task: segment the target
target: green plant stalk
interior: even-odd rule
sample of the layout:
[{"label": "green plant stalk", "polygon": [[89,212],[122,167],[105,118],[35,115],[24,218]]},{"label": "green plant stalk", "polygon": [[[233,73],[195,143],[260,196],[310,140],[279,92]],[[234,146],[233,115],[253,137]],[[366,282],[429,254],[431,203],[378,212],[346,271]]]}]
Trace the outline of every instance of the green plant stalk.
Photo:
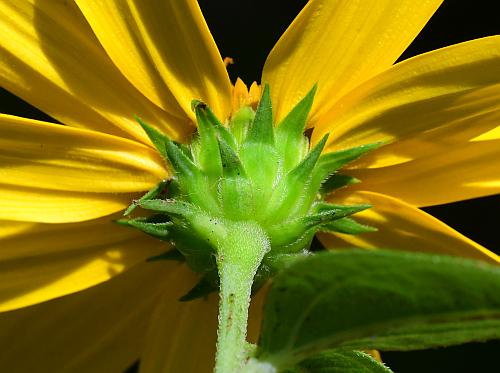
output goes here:
[{"label": "green plant stalk", "polygon": [[246,340],[248,317],[248,310],[250,303],[251,291],[254,277],[265,255],[270,249],[270,243],[268,237],[262,228],[256,222],[246,221],[229,224],[225,237],[217,242],[217,263],[220,280],[220,292],[218,337],[215,369],[215,373],[231,373],[238,372],[243,366],[248,358],[248,344]]}]

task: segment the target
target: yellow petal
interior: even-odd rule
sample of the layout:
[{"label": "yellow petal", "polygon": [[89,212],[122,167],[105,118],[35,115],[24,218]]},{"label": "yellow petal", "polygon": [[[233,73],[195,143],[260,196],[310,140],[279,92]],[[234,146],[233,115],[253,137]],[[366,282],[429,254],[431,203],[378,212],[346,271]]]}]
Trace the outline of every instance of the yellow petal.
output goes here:
[{"label": "yellow petal", "polygon": [[5,372],[86,372],[99,373],[122,372],[139,358],[150,319],[150,314],[164,284],[175,279],[176,270],[171,264],[163,263],[144,263],[106,283],[78,293],[45,303],[15,311],[0,314],[0,342],[2,349],[0,356],[0,365]]},{"label": "yellow petal", "polygon": [[378,228],[377,232],[367,233],[359,235],[333,234],[323,234],[320,238],[327,248],[340,248],[353,247],[394,249],[398,250],[435,253],[465,257],[496,263],[500,263],[500,257],[459,233],[437,219],[418,209],[395,198],[376,193],[359,191],[354,193],[342,195],[338,194],[333,196],[335,201],[347,204],[370,203],[373,207],[355,215],[359,222]]},{"label": "yellow petal", "polygon": [[234,113],[239,110],[243,106],[251,106],[255,111],[261,96],[261,90],[259,85],[255,82],[251,83],[250,90],[243,81],[238,77],[237,80],[233,88],[232,93],[232,112]]},{"label": "yellow petal", "polygon": [[251,85],[249,89],[248,102],[248,104],[256,110],[259,101],[261,96],[261,87],[254,81]]},{"label": "yellow petal", "polygon": [[184,115],[180,116],[174,111],[170,114],[161,109],[143,96],[120,72],[114,65],[100,45],[82,14],[73,2],[60,0],[42,1],[29,0],[25,1],[5,0],[0,3],[0,28],[2,32],[2,41],[0,49],[0,85],[62,122],[69,125],[97,130],[117,135],[137,138],[147,142],[147,137],[134,119],[134,114],[149,122],[155,124],[170,136],[179,139],[191,132],[193,127],[187,126],[187,119]]},{"label": "yellow petal", "polygon": [[[154,102],[163,107],[165,101],[173,96],[188,116],[194,120],[194,115],[190,107],[192,99],[200,99],[208,103],[219,117],[225,119],[229,115],[231,107],[231,85],[222,59],[202,15],[196,0],[155,0],[125,1],[117,0],[101,1],[75,0],[110,57],[127,78]],[[169,92],[168,97],[163,97],[165,92]]]},{"label": "yellow petal", "polygon": [[217,306],[218,296],[214,293],[207,298],[188,302],[181,302],[177,299],[185,294],[195,283],[196,279],[194,275],[187,267],[178,275],[176,280],[166,284],[166,288],[158,305],[152,315],[152,319],[144,347],[144,351],[141,359],[140,372],[153,373],[186,372],[213,372],[215,357],[216,334],[217,324]]},{"label": "yellow petal", "polygon": [[491,140],[496,139],[500,139],[500,125],[493,129],[478,136],[473,139],[473,141]]},{"label": "yellow petal", "polygon": [[[448,134],[456,132],[454,126],[461,127],[460,131],[467,131],[467,136],[471,139],[497,127],[500,110],[500,35],[470,41],[427,53],[402,62],[361,85],[338,101],[321,120],[313,134],[313,142],[319,141],[325,132],[331,131],[331,147],[342,148],[383,140],[390,141],[400,141],[418,136],[423,132],[449,126]],[[396,154],[387,154],[384,164],[401,162]],[[420,149],[402,146],[406,151],[401,157],[420,153]]]},{"label": "yellow petal", "polygon": [[246,104],[248,97],[248,89],[245,83],[239,78],[237,78],[236,82],[234,85],[232,93],[232,111],[233,113],[239,110],[242,106]]},{"label": "yellow petal", "polygon": [[140,232],[117,225],[110,220],[118,218],[112,216],[81,223],[63,224],[38,224],[1,221],[0,228],[0,311],[6,311],[38,303],[82,290],[105,281],[152,256],[169,249],[164,243],[150,238]]},{"label": "yellow petal", "polygon": [[[440,140],[436,139],[431,146],[422,140],[420,144],[415,140],[406,145],[412,146],[411,152],[416,154],[413,160],[387,167],[349,170],[350,175],[363,181],[359,184],[352,187],[360,188],[396,197],[417,206],[426,206],[446,203],[500,193],[500,140],[479,141],[460,143],[449,145],[444,139],[440,145]],[[418,157],[418,149],[427,150],[421,153]],[[438,148],[432,152],[431,148]]]},{"label": "yellow petal", "polygon": [[0,155],[0,180],[4,185],[31,187],[48,190],[112,193],[137,192],[150,189],[167,176],[163,161],[153,149],[139,143],[121,138],[96,132],[0,114],[0,147],[3,151]]},{"label": "yellow petal", "polygon": [[391,66],[416,36],[439,6],[443,0],[429,0],[416,2],[412,0],[379,0],[375,1],[349,0],[340,1],[322,0],[310,0],[272,50],[265,64],[262,81],[270,84],[277,122],[318,82],[318,89],[311,114],[313,122],[340,97],[359,84]]},{"label": "yellow petal", "polygon": [[55,223],[62,223],[75,222],[98,218],[104,216],[123,210],[129,205],[133,199],[140,195],[124,193],[119,194],[99,193],[73,192],[48,190],[35,187],[26,187],[7,185],[0,183],[0,219],[32,222]]}]

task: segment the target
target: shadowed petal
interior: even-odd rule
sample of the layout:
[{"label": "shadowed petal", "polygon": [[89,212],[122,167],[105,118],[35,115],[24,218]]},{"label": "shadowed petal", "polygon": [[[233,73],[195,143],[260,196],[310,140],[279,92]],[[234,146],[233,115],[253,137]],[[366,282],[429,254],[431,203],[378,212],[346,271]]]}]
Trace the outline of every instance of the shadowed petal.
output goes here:
[{"label": "shadowed petal", "polygon": [[213,294],[207,299],[200,299],[182,303],[178,299],[188,291],[196,282],[195,275],[185,266],[182,274],[183,282],[166,284],[165,290],[160,301],[152,314],[152,319],[144,347],[140,368],[140,372],[154,373],[181,372],[212,372],[215,360],[215,352],[217,321],[218,296]]},{"label": "shadowed petal", "polygon": [[0,227],[0,311],[15,309],[62,296],[96,285],[141,262],[168,249],[165,243],[152,239],[139,232],[117,225],[110,220],[117,216],[103,218],[81,223],[67,224],[38,224],[34,223],[2,221]]},{"label": "shadowed petal", "polygon": [[39,0],[7,0],[0,3],[0,28],[2,32],[2,44],[0,48],[0,84],[8,90],[62,122],[68,125],[96,130],[122,136],[136,138],[148,143],[148,138],[134,119],[135,114],[156,125],[175,139],[183,138],[191,132],[193,127],[188,125],[188,121],[180,109],[164,111],[143,96],[136,88],[132,86],[114,65],[98,42],[82,14],[72,1],[56,0],[47,1]]},{"label": "shadowed petal", "polygon": [[[185,294],[196,282],[196,276],[187,268],[183,268],[179,276],[183,282],[171,282],[166,284],[165,291],[153,314],[142,357],[140,369],[140,373],[199,372],[212,372],[215,361],[215,351],[217,322],[218,294],[212,294],[206,299],[202,299],[186,302],[179,302],[178,298]],[[248,339],[253,343],[257,342],[261,319],[262,308],[265,290],[261,290],[252,300],[249,314]]]},{"label": "shadowed petal", "polygon": [[194,115],[190,107],[191,99],[200,99],[208,103],[219,117],[225,119],[230,112],[231,86],[224,64],[201,13],[199,6],[195,0],[156,0],[124,1],[118,0],[100,1],[76,0],[95,33],[111,58],[124,75],[149,98],[160,106],[174,97],[187,115],[194,120]]},{"label": "shadowed petal", "polygon": [[0,314],[0,339],[2,346],[0,357],[0,365],[3,371],[14,372],[86,372],[99,373],[122,372],[139,358],[150,319],[150,314],[165,284],[178,282],[177,270],[171,263],[144,263],[106,283],[78,293],[45,303],[15,311]]},{"label": "shadowed petal", "polygon": [[459,233],[437,219],[422,211],[395,198],[376,193],[362,191],[343,195],[335,195],[335,201],[349,204],[366,203],[373,204],[372,208],[356,214],[356,220],[364,224],[370,225],[380,229],[376,232],[357,235],[333,234],[323,234],[319,236],[321,240],[326,247],[330,249],[352,247],[396,249],[410,251],[437,253],[472,258],[500,264],[500,257]]},{"label": "shadowed petal", "polygon": [[[428,149],[420,157],[416,156],[413,160],[387,167],[349,170],[348,174],[363,181],[358,185],[354,185],[353,189],[360,188],[396,197],[416,206],[425,206],[441,204],[500,193],[500,140],[479,141],[462,143],[450,145],[437,139],[432,142],[426,143],[423,139],[420,143],[416,140],[404,145],[411,146],[415,149]],[[433,152],[429,148],[440,148]]]}]

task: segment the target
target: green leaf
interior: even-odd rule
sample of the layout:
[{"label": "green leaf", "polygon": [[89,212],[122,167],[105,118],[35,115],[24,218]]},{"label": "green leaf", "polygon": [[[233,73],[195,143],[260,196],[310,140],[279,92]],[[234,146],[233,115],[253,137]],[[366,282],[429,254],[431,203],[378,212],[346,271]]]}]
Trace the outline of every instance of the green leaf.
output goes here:
[{"label": "green leaf", "polygon": [[[302,158],[307,154],[307,147],[305,150],[303,145],[307,145],[307,139],[303,134],[308,116],[313,103],[314,98],[317,88],[317,84],[315,84],[311,90],[307,94],[280,123],[276,129],[276,147],[278,148],[279,154],[284,157],[284,162],[285,170],[289,170],[297,165]],[[306,152],[300,152],[303,148]]]},{"label": "green leaf", "polygon": [[262,96],[256,111],[254,119],[246,137],[245,142],[274,145],[274,132],[272,118],[272,108],[269,85],[265,84]]},{"label": "green leaf", "polygon": [[295,373],[391,373],[392,371],[383,364],[376,360],[370,355],[360,351],[346,350],[334,351],[327,351],[311,357],[299,363],[295,368],[286,372]]},{"label": "green leaf", "polygon": [[330,348],[401,350],[420,349],[500,338],[500,267],[479,262],[454,257],[376,250],[372,251],[350,250],[338,252],[324,252],[293,263],[275,278],[265,306],[258,359],[270,362],[279,367],[301,360],[322,350]]}]

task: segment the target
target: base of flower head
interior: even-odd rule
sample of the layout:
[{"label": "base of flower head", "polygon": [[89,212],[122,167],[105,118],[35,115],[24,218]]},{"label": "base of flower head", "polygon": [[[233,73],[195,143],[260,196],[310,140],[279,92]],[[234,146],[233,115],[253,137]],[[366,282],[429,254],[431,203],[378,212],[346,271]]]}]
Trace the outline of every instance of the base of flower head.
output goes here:
[{"label": "base of flower head", "polygon": [[[131,205],[124,215],[129,215],[137,205],[152,212],[151,216],[128,219],[120,222],[163,240],[170,241],[192,269],[203,274],[201,281],[183,300],[192,299],[218,289],[216,254],[234,225],[249,222],[260,227],[268,238],[271,248],[265,257],[257,277],[262,282],[273,272],[280,258],[306,254],[314,234],[321,230],[355,234],[373,230],[348,217],[371,206],[365,205],[344,206],[327,203],[323,199],[326,194],[352,183],[354,179],[337,173],[338,169],[380,145],[371,144],[337,152],[321,154],[327,140],[328,134],[313,148],[309,149],[309,139],[303,135],[308,114],[312,104],[316,88],[315,86],[277,126],[273,125],[272,109],[269,88],[266,84],[259,104],[255,112],[249,107],[241,107],[224,126],[215,116],[207,105],[195,99],[192,104],[198,123],[198,133],[190,145],[177,144],[149,125],[137,119],[173,172],[173,179],[161,183]],[[171,253],[158,258],[172,257]]]}]

